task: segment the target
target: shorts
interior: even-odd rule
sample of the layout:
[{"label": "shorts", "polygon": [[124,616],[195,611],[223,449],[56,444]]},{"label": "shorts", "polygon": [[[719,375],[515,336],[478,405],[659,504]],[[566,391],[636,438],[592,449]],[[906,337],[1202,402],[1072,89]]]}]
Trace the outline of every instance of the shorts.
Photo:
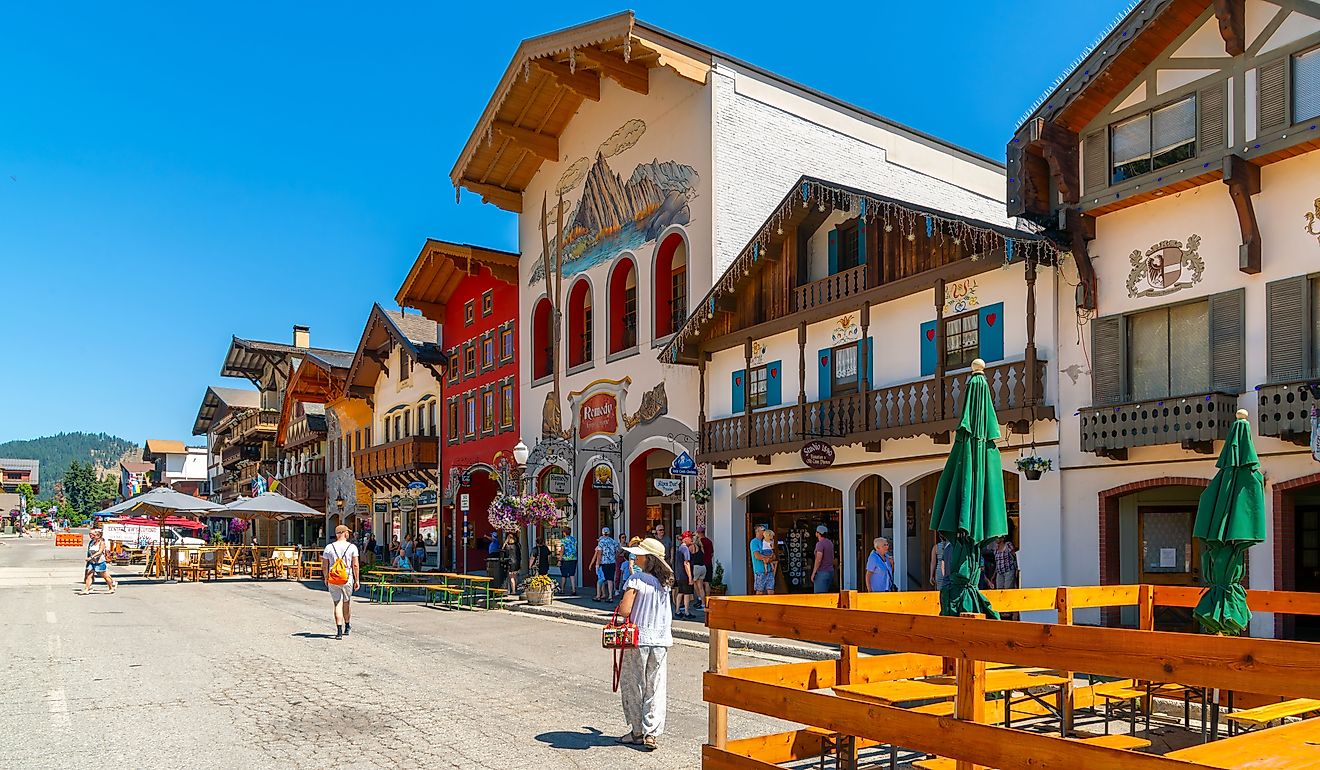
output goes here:
[{"label": "shorts", "polygon": [[692,583],[688,582],[676,582],[674,588],[676,594],[681,595],[692,595],[694,592]]},{"label": "shorts", "polygon": [[775,587],[775,575],[773,571],[767,571],[760,573],[754,573],[754,590],[759,592],[764,591],[773,591]]},{"label": "shorts", "polygon": [[562,560],[559,565],[559,568],[561,577],[568,578],[575,577],[577,569],[577,560]]},{"label": "shorts", "polygon": [[351,581],[342,585],[328,584],[329,593],[333,603],[350,602],[353,595],[352,585]]},{"label": "shorts", "polygon": [[707,569],[705,565],[693,565],[692,568],[693,582],[706,580]]},{"label": "shorts", "polygon": [[98,575],[103,574],[107,571],[108,564],[104,562],[90,565],[90,571]]}]

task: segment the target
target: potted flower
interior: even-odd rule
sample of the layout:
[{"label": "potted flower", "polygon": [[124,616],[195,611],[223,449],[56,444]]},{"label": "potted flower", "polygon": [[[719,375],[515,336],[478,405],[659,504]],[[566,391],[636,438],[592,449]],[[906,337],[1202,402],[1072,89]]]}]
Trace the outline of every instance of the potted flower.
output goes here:
[{"label": "potted flower", "polygon": [[712,498],[712,493],[710,489],[706,487],[700,487],[693,490],[691,494],[694,503],[701,505],[709,503]]},{"label": "potted flower", "polygon": [[524,592],[524,597],[529,605],[538,606],[548,605],[552,601],[555,581],[547,575],[535,574],[530,579]]},{"label": "potted flower", "polygon": [[716,560],[712,577],[709,583],[709,594],[717,596],[723,596],[727,594],[727,586],[724,581],[724,572],[722,563]]},{"label": "potted flower", "polygon": [[1051,470],[1052,464],[1050,459],[1032,455],[1018,458],[1016,461],[1017,468],[1025,475],[1028,480],[1038,480],[1044,472]]}]

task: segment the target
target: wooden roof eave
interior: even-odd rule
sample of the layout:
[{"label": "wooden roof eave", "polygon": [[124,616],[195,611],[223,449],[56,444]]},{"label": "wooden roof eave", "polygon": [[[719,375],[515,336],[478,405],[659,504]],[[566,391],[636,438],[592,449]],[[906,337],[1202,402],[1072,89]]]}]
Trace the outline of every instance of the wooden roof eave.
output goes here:
[{"label": "wooden roof eave", "polygon": [[[418,309],[429,319],[443,324],[447,305],[458,284],[453,279],[456,273],[460,281],[474,263],[489,270],[493,277],[511,285],[517,286],[519,254],[511,252],[428,239],[396,296],[396,301],[400,306]],[[460,270],[460,260],[464,263]]]}]

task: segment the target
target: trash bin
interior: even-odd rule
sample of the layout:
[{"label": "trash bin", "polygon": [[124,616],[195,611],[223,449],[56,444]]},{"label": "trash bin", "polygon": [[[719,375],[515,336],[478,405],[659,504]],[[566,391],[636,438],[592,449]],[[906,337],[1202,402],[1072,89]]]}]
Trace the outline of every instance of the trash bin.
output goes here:
[{"label": "trash bin", "polygon": [[493,578],[493,586],[498,587],[503,586],[507,581],[507,575],[502,560],[499,556],[489,556],[486,560],[486,570],[487,576]]}]

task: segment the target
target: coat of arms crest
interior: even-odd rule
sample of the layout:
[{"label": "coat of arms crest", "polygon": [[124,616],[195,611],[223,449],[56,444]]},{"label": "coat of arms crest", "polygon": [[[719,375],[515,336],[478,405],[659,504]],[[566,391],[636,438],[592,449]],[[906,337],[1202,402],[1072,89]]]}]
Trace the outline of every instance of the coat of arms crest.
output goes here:
[{"label": "coat of arms crest", "polygon": [[1145,251],[1135,250],[1130,255],[1131,270],[1126,284],[1129,297],[1155,297],[1167,295],[1200,282],[1204,269],[1204,263],[1197,252],[1201,240],[1198,234],[1189,235],[1185,245],[1177,240],[1161,241]]}]

